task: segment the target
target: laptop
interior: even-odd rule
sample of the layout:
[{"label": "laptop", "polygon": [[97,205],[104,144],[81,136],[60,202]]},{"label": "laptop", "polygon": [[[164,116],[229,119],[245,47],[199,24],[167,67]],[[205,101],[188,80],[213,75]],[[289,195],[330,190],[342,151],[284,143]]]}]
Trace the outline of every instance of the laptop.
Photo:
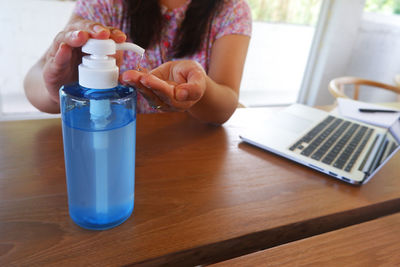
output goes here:
[{"label": "laptop", "polygon": [[299,104],[294,104],[271,116],[253,126],[246,129],[240,134],[240,138],[245,142],[276,154],[351,184],[360,185],[369,181],[393,156],[400,148],[400,121],[396,120],[392,126],[387,129],[374,126],[342,117],[314,108]]}]

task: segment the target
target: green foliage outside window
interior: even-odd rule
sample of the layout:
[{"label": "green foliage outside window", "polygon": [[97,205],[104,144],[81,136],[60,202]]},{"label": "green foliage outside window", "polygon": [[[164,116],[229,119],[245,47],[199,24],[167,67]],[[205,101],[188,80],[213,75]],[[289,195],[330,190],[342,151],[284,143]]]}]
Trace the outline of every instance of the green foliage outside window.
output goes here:
[{"label": "green foliage outside window", "polygon": [[320,7],[322,0],[247,0],[252,10],[252,15],[254,20],[258,21],[262,21],[284,23],[298,24],[309,25],[315,25],[317,21]]},{"label": "green foliage outside window", "polygon": [[[254,21],[261,21],[281,23],[286,23],[306,25],[310,25],[314,26],[317,22],[321,4],[323,0],[247,0],[251,8]],[[389,14],[400,14],[400,0],[366,0],[365,7],[365,11],[370,12]],[[352,1],[354,0],[347,0]]]},{"label": "green foliage outside window", "polygon": [[367,0],[365,6],[365,11],[369,12],[373,12],[387,14],[400,14],[400,0]]}]

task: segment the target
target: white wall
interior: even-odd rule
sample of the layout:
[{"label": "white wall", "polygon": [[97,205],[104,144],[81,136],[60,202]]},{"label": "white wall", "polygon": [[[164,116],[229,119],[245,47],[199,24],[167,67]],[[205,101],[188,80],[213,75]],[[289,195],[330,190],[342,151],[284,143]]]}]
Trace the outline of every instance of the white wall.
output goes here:
[{"label": "white wall", "polygon": [[[346,75],[357,76],[390,84],[394,84],[394,76],[400,73],[400,16],[390,16],[368,13],[364,13],[353,49],[345,71]],[[360,99],[368,101],[372,100],[378,102],[396,101],[397,98],[395,94],[386,90],[361,90]]]},{"label": "white wall", "polygon": [[68,1],[40,0],[16,0],[12,1],[0,0],[0,22],[2,33],[2,38],[0,38],[0,56],[1,60],[0,67],[0,101],[0,115],[4,115],[0,119],[6,119],[7,115],[17,119],[19,113],[23,113],[25,118],[27,114],[32,113],[38,114],[37,110],[32,106],[28,102],[24,95],[23,88],[23,80],[25,75],[28,70],[48,48],[56,34],[64,27],[72,12],[74,2]]}]

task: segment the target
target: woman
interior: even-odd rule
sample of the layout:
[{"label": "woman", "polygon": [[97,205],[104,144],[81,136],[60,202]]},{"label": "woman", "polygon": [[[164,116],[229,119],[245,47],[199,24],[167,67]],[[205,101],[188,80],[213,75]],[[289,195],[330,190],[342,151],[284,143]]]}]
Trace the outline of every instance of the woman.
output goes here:
[{"label": "woman", "polygon": [[[127,40],[135,43],[146,49],[146,58],[140,59],[136,54],[128,52],[116,54],[120,67],[122,81],[136,87],[140,93],[138,97],[138,113],[145,113],[164,111],[185,111],[201,121],[218,124],[225,122],[232,114],[237,106],[240,82],[251,33],[251,21],[250,10],[245,0],[132,0],[128,1],[118,0],[78,0],[73,15],[64,30],[57,35],[50,48],[28,73],[25,79],[25,92],[31,103],[40,110],[51,113],[59,113],[59,104],[58,91],[61,86],[77,80],[77,66],[80,62],[81,56],[80,47],[90,38],[105,39],[110,38],[119,43]],[[139,63],[143,71],[135,70]]]}]

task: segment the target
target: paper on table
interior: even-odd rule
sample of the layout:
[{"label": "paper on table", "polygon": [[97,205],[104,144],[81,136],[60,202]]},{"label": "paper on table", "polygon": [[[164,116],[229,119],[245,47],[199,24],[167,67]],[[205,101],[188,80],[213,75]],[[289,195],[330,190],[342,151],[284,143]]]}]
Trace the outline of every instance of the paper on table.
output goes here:
[{"label": "paper on table", "polygon": [[397,110],[399,109],[390,108],[380,105],[372,104],[355,100],[342,98],[337,98],[339,114],[344,117],[350,118],[356,120],[370,124],[386,128],[389,128],[395,121],[399,119],[400,113],[378,113],[380,112],[372,113],[368,113],[360,112],[358,108],[376,109]]}]

